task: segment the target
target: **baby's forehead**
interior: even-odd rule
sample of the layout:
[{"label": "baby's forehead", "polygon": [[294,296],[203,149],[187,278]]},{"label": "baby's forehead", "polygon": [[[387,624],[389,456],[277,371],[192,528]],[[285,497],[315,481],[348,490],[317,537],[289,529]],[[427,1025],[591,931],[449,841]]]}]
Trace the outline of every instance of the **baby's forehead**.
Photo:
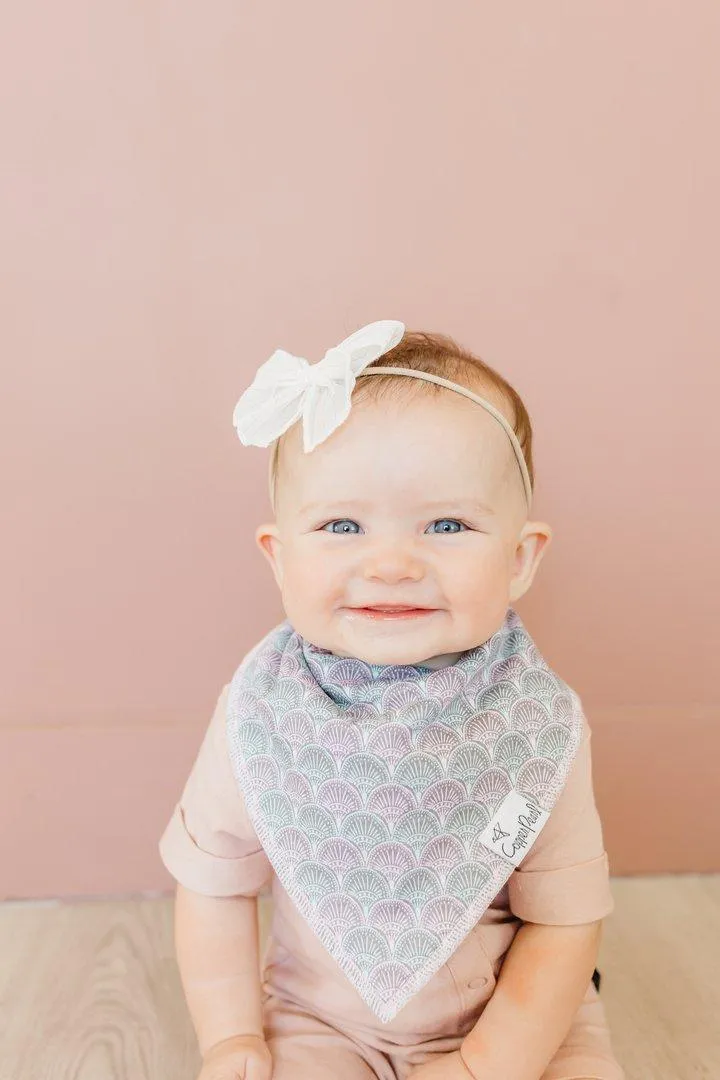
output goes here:
[{"label": "baby's forehead", "polygon": [[[413,495],[428,492],[428,498],[444,492],[458,498],[468,496],[501,501],[508,488],[508,472],[518,469],[510,443],[500,424],[480,405],[450,390],[437,393],[363,401],[353,407],[347,420],[309,454],[303,452],[301,424],[294,425],[283,438],[279,461],[278,484],[290,485],[293,494],[292,503],[298,505],[308,494],[332,497],[341,489],[349,500],[356,491],[358,498],[402,498],[403,503],[412,502]],[[482,392],[512,422],[505,403]]]}]

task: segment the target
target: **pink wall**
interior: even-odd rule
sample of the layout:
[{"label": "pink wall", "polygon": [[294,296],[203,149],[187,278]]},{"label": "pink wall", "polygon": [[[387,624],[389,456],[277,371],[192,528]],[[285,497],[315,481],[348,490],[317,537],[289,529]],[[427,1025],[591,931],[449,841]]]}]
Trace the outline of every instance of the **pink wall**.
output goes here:
[{"label": "pink wall", "polygon": [[[711,671],[718,653],[717,503],[720,191],[720,7],[712,0],[691,5],[611,0],[537,5],[417,0],[281,3],[41,4],[30,0],[7,8],[3,33],[0,210],[3,501],[0,726],[0,893],[25,896],[170,887],[154,850],[220,689],[251,642],[283,616],[269,570],[252,543],[253,526],[266,514],[266,452],[241,448],[231,425],[232,407],[259,364],[278,344],[312,358],[361,323],[386,316],[451,333],[505,372],[524,396],[536,424],[537,514],[554,523],[556,540],[530,596],[518,606],[548,658],[580,692],[596,729],[598,789],[615,870],[720,867],[720,851],[666,833],[684,812],[703,819],[714,803],[714,783],[699,772],[717,749],[719,711]],[[650,825],[644,799],[663,795],[664,817]],[[678,744],[687,730],[695,736],[679,764]]]}]

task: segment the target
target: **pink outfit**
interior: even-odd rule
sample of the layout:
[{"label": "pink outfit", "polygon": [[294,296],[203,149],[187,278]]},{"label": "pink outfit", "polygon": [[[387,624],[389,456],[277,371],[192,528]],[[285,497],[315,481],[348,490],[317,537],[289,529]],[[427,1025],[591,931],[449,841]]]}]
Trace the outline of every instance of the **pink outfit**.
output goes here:
[{"label": "pink outfit", "polygon": [[[273,1080],[401,1080],[435,1053],[455,1051],[476,1022],[493,992],[505,954],[523,921],[551,924],[579,924],[601,919],[613,910],[607,858],[593,792],[590,745],[591,732],[588,725],[565,786],[536,842],[480,920],[439,972],[417,993],[390,1023],[384,1024],[373,1014],[297,910],[274,873],[251,824],[228,757],[225,728],[229,684],[224,687],[179,802],[159,843],[161,859],[174,878],[188,889],[211,896],[254,896],[271,883],[273,903],[271,936],[264,962],[265,1028],[274,1063]],[[623,1080],[624,1074],[613,1053],[602,1003],[591,981],[567,1035],[540,1080]]]}]

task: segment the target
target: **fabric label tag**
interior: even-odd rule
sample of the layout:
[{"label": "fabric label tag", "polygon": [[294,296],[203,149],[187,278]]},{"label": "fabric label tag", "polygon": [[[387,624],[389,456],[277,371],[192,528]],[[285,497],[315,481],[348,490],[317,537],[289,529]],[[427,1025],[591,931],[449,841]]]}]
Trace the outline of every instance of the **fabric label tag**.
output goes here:
[{"label": "fabric label tag", "polygon": [[499,855],[515,867],[522,861],[550,816],[548,811],[544,811],[533,799],[512,790],[504,799],[490,823],[479,837],[482,844]]}]

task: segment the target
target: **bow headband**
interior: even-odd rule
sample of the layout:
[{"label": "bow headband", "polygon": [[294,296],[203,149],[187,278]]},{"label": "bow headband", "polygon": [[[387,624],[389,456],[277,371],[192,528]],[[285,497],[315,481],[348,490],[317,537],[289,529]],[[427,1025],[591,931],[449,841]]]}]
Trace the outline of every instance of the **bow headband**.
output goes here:
[{"label": "bow headband", "polygon": [[502,413],[489,402],[461,385],[431,374],[404,368],[378,367],[365,371],[366,366],[399,344],[405,330],[403,322],[384,320],[367,325],[328,350],[322,360],[312,364],[279,348],[259,368],[252,383],[239,399],[233,412],[233,423],[243,445],[268,446],[302,417],[304,453],[309,453],[348,418],[351,407],[351,398],[357,377],[364,375],[394,374],[422,379],[448,388],[469,398],[487,410],[502,426],[510,440],[522,476],[528,509],[532,498],[532,488],[526,462],[516,434]]}]

